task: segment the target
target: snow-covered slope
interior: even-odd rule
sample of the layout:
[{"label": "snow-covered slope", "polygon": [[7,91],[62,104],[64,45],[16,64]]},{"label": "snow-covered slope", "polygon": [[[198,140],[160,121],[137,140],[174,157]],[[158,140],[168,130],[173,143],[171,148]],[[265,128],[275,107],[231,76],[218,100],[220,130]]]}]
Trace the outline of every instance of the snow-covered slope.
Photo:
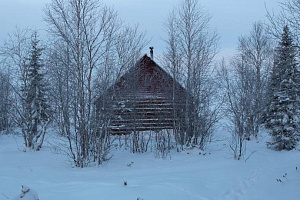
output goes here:
[{"label": "snow-covered slope", "polygon": [[[254,199],[267,199],[278,200],[283,199],[296,200],[300,199],[300,150],[278,152],[267,149],[264,140],[247,142],[247,156],[254,152],[249,159],[239,161],[233,160],[226,140],[210,144],[206,152],[201,152],[197,149],[189,150],[178,153],[174,152],[165,160],[155,158],[154,153],[134,154],[119,150],[115,152],[112,160],[100,167],[92,167],[81,169],[73,168],[65,155],[55,153],[48,142],[55,142],[53,138],[48,138],[40,152],[22,152],[22,138],[17,136],[6,136],[0,135],[0,200],[12,199],[20,193],[21,185],[25,185],[37,191],[40,200],[65,200],[69,199],[76,200],[134,200],[138,199],[149,200],[189,200]],[[278,183],[277,179],[283,181]],[[127,185],[123,186],[126,180]]]}]

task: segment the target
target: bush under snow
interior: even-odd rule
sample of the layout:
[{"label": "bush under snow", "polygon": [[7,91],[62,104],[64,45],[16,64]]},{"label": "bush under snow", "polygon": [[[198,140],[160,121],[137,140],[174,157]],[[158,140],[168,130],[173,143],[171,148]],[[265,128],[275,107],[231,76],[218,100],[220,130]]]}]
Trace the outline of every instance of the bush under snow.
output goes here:
[{"label": "bush under snow", "polygon": [[37,192],[27,186],[22,185],[21,194],[20,194],[16,197],[12,200],[39,200],[39,198]]}]

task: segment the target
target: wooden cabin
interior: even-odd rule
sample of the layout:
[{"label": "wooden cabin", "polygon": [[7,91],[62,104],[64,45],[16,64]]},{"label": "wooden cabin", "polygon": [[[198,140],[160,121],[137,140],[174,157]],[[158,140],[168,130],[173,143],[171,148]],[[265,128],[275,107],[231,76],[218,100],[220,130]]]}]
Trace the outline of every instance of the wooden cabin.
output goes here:
[{"label": "wooden cabin", "polygon": [[164,129],[173,129],[184,130],[185,126],[185,114],[187,93],[184,87],[183,87],[176,81],[146,54],[131,68],[114,84],[104,94],[105,98],[99,98],[98,110],[100,110],[106,114],[106,119],[108,122],[108,130],[113,134],[128,134],[139,131],[155,131],[157,132]]}]

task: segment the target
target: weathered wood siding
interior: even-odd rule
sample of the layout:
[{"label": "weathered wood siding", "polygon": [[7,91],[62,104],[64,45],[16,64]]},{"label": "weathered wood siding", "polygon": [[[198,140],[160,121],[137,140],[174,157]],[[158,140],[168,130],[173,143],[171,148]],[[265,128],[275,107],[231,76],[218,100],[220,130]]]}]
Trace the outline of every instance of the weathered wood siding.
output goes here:
[{"label": "weathered wood siding", "polygon": [[144,131],[149,130],[158,131],[164,129],[172,129],[176,127],[178,129],[184,129],[184,116],[186,105],[185,99],[187,94],[184,88],[179,83],[174,81],[170,75],[161,68],[145,54],[137,63],[134,67],[133,67],[112,86],[108,90],[105,95],[106,99],[105,108],[100,108],[110,114],[109,127],[110,132],[114,134],[127,134],[136,131]]}]

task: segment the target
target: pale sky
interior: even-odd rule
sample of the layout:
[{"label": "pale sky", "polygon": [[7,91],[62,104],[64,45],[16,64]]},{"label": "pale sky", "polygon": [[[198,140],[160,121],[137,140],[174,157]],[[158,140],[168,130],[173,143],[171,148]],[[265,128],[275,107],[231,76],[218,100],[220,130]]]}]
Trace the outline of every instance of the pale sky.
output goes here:
[{"label": "pale sky", "polygon": [[[200,5],[212,15],[211,24],[211,28],[217,31],[220,36],[220,52],[218,57],[233,55],[236,49],[238,37],[242,35],[246,35],[251,31],[253,23],[257,21],[266,21],[266,13],[265,4],[269,10],[274,10],[275,12],[279,10],[279,6],[278,2],[282,2],[284,0],[199,0]],[[166,37],[163,29],[163,25],[167,18],[168,14],[179,1],[177,0],[102,0],[108,5],[112,5],[118,12],[121,18],[128,24],[139,24],[141,31],[146,31],[148,39],[151,39],[149,46],[154,46],[154,55],[161,54],[165,45],[163,41]],[[48,3],[52,0],[0,0],[0,45],[2,45],[5,38],[7,38],[7,34],[15,30],[16,26],[23,28],[33,28],[42,31],[47,27],[43,21],[43,9],[46,3]],[[148,47],[144,51],[143,53],[148,53]]]}]

